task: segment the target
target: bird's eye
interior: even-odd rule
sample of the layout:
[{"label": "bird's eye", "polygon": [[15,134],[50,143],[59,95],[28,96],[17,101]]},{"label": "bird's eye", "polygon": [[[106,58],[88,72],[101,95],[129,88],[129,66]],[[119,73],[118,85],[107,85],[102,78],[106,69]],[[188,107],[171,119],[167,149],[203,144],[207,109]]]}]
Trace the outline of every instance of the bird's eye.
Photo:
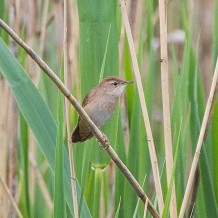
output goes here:
[{"label": "bird's eye", "polygon": [[119,84],[117,82],[113,82],[113,85],[116,86]]}]

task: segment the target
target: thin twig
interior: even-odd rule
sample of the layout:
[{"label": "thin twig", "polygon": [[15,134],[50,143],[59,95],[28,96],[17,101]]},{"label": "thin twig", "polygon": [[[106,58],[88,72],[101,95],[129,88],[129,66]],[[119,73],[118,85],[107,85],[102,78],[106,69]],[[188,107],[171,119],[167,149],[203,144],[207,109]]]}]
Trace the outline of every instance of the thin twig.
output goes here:
[{"label": "thin twig", "polygon": [[16,212],[18,217],[20,218],[24,218],[23,217],[17,205],[17,204],[14,199],[9,189],[3,179],[1,173],[0,175],[0,182],[2,185],[5,191],[5,192],[9,198],[15,211]]},{"label": "thin twig", "polygon": [[191,190],[191,189],[193,185],[194,178],[198,163],[201,150],[203,142],[205,138],[206,134],[205,134],[211,120],[211,114],[212,110],[215,100],[215,95],[218,78],[218,57],[217,60],[214,74],[211,87],[209,96],[208,98],[206,107],[203,119],[198,140],[194,157],[192,163],[185,192],[179,216],[179,218],[183,218],[186,210]]},{"label": "thin twig", "polygon": [[[68,12],[67,8],[68,4],[68,0],[64,0],[64,74],[65,84],[67,87],[68,68],[68,44],[67,37],[68,31],[67,31],[69,24],[68,26],[67,17],[67,12]],[[74,217],[77,218],[79,217],[78,212],[77,194],[76,185],[76,179],[71,179],[71,184],[73,200],[74,210]],[[72,146],[70,142],[70,140],[68,140],[68,151],[69,155],[70,169],[71,178],[76,178],[74,164],[74,159]],[[65,117],[66,121],[67,133],[68,139],[70,138],[70,133],[69,114],[69,102],[65,97]]]},{"label": "thin twig", "polygon": [[[167,40],[167,13],[166,0],[159,0],[159,12],[160,34],[160,40],[161,62],[161,77],[162,97],[163,111],[164,133],[165,157],[166,161],[166,165],[167,181],[168,187],[169,187],[171,179],[173,164],[172,138],[171,128],[170,115],[169,91],[169,82],[168,61]],[[177,210],[176,197],[175,184],[173,180],[173,187],[171,196],[170,207],[170,217],[172,218],[176,218],[177,216]]]},{"label": "thin twig", "polygon": [[146,130],[148,139],[148,143],[151,161],[152,169],[154,177],[155,186],[157,198],[160,213],[161,215],[164,207],[162,191],[160,179],[159,170],[156,153],[154,143],[152,132],[147,109],[141,78],[135,50],[131,31],[128,17],[125,2],[124,0],[121,0],[120,3],[122,14],[122,16],[126,32],[129,45],[130,52],[135,76],[138,90],[140,100],[142,112]]},{"label": "thin twig", "polygon": [[121,171],[134,189],[138,195],[144,203],[148,200],[148,209],[154,218],[158,218],[160,216],[159,215],[155,208],[147,196],[144,192],[142,188],[134,177],[129,170],[120,159],[112,147],[106,143],[105,142],[105,136],[98,128],[93,122],[87,114],[79,103],[63,83],[57,76],[43,60],[15,33],[1,18],[0,21],[0,26],[19,44],[33,59],[38,65],[49,77],[56,85],[65,96],[71,103],[79,114],[81,118],[81,119],[85,120],[86,123],[90,130],[102,145],[104,148],[108,153],[117,166]]}]

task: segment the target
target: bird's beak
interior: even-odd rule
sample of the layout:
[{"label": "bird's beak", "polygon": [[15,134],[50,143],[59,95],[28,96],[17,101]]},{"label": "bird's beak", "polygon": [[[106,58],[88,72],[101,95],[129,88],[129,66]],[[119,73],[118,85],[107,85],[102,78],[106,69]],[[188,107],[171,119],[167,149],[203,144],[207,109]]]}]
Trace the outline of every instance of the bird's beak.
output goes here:
[{"label": "bird's beak", "polygon": [[134,83],[134,81],[125,81],[127,85],[128,84]]}]

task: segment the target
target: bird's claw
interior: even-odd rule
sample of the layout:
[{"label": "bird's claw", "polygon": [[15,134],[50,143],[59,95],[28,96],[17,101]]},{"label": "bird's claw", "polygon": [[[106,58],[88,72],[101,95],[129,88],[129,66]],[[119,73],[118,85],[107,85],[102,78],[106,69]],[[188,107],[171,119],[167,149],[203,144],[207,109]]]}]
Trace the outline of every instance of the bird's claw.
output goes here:
[{"label": "bird's claw", "polygon": [[[102,132],[103,135],[102,140],[104,145],[103,146],[103,150],[107,150],[110,146],[110,143],[108,137]],[[98,139],[97,138],[97,142],[100,143],[101,147],[102,145]]]},{"label": "bird's claw", "polygon": [[67,138],[67,142],[69,143],[73,143],[71,138]]},{"label": "bird's claw", "polygon": [[102,150],[106,150],[110,147],[110,143],[108,138],[103,132],[103,139],[102,137],[104,144],[104,149]]}]

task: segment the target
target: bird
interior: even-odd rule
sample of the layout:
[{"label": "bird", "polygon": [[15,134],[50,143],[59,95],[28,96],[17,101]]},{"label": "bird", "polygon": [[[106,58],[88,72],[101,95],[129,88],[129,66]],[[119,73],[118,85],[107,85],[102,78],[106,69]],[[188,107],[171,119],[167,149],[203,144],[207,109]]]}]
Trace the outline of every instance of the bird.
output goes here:
[{"label": "bird", "polygon": [[[85,111],[89,116],[98,128],[99,127],[106,123],[112,116],[115,110],[118,103],[120,97],[123,93],[127,85],[132,83],[135,81],[127,81],[115,76],[109,76],[104,79],[95,87],[87,94],[82,102],[82,106]],[[93,137],[92,133],[89,129],[85,121],[79,117],[77,124],[73,131],[71,138],[71,143],[83,142]]]}]

